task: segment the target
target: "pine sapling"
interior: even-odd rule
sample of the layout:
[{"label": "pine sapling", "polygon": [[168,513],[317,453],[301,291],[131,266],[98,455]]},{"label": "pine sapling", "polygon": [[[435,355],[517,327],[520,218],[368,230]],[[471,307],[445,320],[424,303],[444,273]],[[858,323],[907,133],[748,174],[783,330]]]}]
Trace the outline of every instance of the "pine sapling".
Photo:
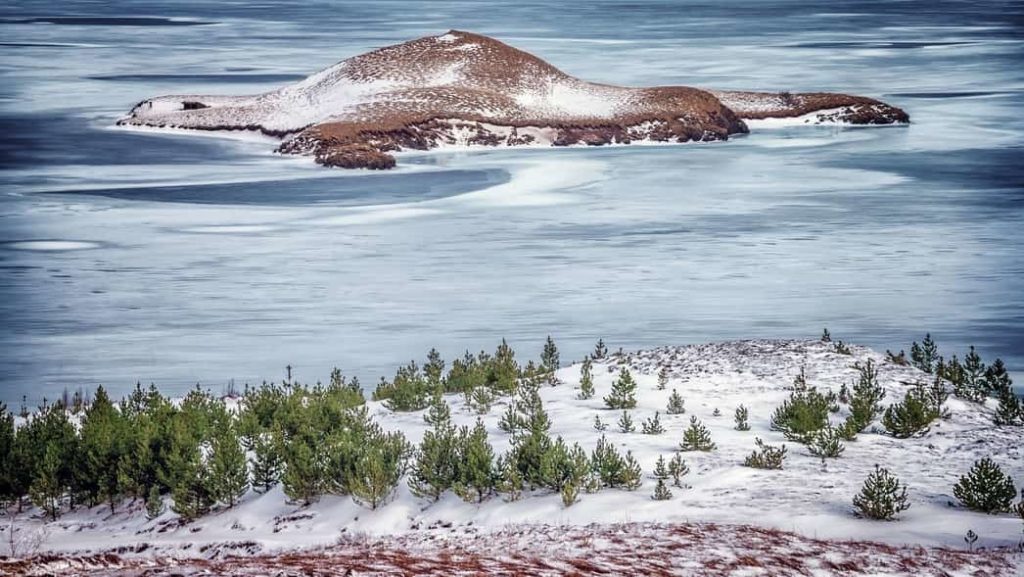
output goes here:
[{"label": "pine sapling", "polygon": [[657,390],[665,390],[669,379],[668,368],[664,366],[659,370],[657,377]]},{"label": "pine sapling", "polygon": [[619,430],[623,433],[630,433],[634,432],[635,428],[631,417],[627,411],[623,411],[621,416],[618,421]]},{"label": "pine sapling", "polygon": [[607,431],[608,425],[602,421],[599,415],[595,415],[593,427],[597,432],[602,432]]},{"label": "pine sapling", "polygon": [[642,424],[642,434],[655,435],[664,433],[665,430],[660,421],[660,416],[657,410],[654,416],[645,420]]},{"label": "pine sapling", "polygon": [[663,456],[659,456],[658,460],[654,469],[651,475],[656,479],[667,480],[671,475],[669,471],[665,460]]},{"label": "pine sapling", "polygon": [[868,476],[859,494],[854,497],[853,504],[859,515],[867,518],[879,520],[892,520],[901,512],[909,509],[910,505],[907,495],[907,488],[901,482],[886,469],[875,465],[875,471]]},{"label": "pine sapling", "polygon": [[595,393],[592,370],[592,360],[588,357],[583,362],[581,368],[581,373],[579,391],[577,398],[581,400],[586,400],[592,398]]},{"label": "pine sapling", "polygon": [[767,445],[759,438],[755,438],[755,444],[757,448],[754,452],[746,457],[743,464],[748,467],[763,469],[782,469],[787,450],[784,444],[779,447]]},{"label": "pine sapling", "polygon": [[656,486],[652,498],[654,500],[662,501],[671,499],[673,495],[667,486],[664,479],[658,478]]},{"label": "pine sapling", "polygon": [[681,480],[682,477],[689,473],[689,469],[681,455],[677,452],[669,462],[668,465],[668,471],[673,480],[673,485],[680,488],[683,487]]},{"label": "pine sapling", "polygon": [[636,404],[635,394],[637,385],[630,372],[627,368],[623,367],[620,371],[618,378],[613,382],[610,394],[604,398],[605,405],[611,409],[627,409],[634,408]]},{"label": "pine sapling", "polygon": [[666,413],[672,415],[685,414],[684,400],[675,389],[673,389],[668,402]]},{"label": "pine sapling", "polygon": [[842,442],[844,432],[839,428],[829,426],[817,432],[812,436],[808,445],[808,449],[811,454],[823,458],[837,458],[842,454],[845,448]]},{"label": "pine sapling", "polygon": [[146,513],[148,519],[154,519],[158,517],[163,513],[165,508],[158,486],[155,484],[150,487],[146,501]]},{"label": "pine sapling", "polygon": [[970,509],[990,514],[994,514],[1009,511],[1017,492],[1009,475],[1005,474],[995,462],[988,458],[984,458],[975,462],[969,472],[960,478],[953,489],[954,494],[963,505]]},{"label": "pine sapling", "polygon": [[748,421],[749,415],[748,409],[744,405],[739,405],[735,411],[734,417],[735,423],[735,429],[739,431],[747,431],[751,429]]},{"label": "pine sapling", "polygon": [[703,424],[697,420],[696,416],[691,416],[690,425],[684,432],[683,436],[683,440],[680,445],[680,451],[701,451],[705,452],[712,451],[716,448],[716,444],[712,442],[709,430]]}]

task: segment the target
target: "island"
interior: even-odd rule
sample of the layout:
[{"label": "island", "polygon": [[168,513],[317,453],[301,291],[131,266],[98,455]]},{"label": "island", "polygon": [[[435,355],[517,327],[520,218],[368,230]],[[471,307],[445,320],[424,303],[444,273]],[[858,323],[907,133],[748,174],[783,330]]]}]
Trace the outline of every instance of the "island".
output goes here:
[{"label": "island", "polygon": [[787,118],[814,124],[888,125],[909,123],[909,115],[901,109],[867,97],[833,93],[719,91],[680,86],[634,88],[587,82],[565,73],[540,58],[483,35],[454,30],[441,35],[425,37],[351,57],[291,85],[255,96],[175,95],[145,99],[117,122],[119,126],[214,131],[253,131],[281,139],[279,153],[310,155],[321,165],[344,168],[393,169],[396,152],[472,146],[585,146],[718,141],[750,131],[744,120]]}]

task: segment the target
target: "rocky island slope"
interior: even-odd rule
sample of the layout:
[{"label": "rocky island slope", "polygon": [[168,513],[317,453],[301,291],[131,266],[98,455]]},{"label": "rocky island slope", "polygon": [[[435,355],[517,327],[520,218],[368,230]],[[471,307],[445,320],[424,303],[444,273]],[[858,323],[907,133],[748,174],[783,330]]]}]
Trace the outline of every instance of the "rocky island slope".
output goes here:
[{"label": "rocky island slope", "polygon": [[634,88],[586,82],[563,72],[541,59],[486,36],[453,30],[442,35],[426,37],[352,57],[292,85],[256,96],[163,96],[140,102],[128,115],[118,121],[118,125],[220,131],[249,130],[281,138],[280,153],[311,154],[320,164],[349,168],[391,168],[396,164],[392,152],[452,146],[559,146],[726,140],[732,134],[749,132],[744,119],[808,117],[807,122],[841,122],[853,124],[892,124],[910,121],[905,111],[870,98],[830,93],[771,93],[704,90],[681,86]]}]

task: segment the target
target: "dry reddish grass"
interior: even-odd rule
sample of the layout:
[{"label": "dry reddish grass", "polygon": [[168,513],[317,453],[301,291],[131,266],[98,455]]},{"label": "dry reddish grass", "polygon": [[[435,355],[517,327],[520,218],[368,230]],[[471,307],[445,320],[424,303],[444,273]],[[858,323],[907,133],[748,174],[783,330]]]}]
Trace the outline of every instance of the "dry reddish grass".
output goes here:
[{"label": "dry reddish grass", "polygon": [[592,576],[617,575],[730,577],[835,575],[842,576],[903,575],[917,577],[947,577],[954,574],[975,577],[1008,577],[1019,574],[1021,558],[1008,551],[962,551],[938,548],[900,547],[864,541],[825,541],[765,528],[700,524],[645,524],[641,523],[577,527],[521,526],[493,532],[441,533],[426,531],[388,537],[340,540],[336,546],[285,553],[186,559],[177,558],[181,551],[132,556],[112,553],[45,555],[22,561],[0,561],[1,575],[161,576],[168,575],[282,576],[303,575],[381,576],[385,575],[462,576],[487,575],[518,576]]}]

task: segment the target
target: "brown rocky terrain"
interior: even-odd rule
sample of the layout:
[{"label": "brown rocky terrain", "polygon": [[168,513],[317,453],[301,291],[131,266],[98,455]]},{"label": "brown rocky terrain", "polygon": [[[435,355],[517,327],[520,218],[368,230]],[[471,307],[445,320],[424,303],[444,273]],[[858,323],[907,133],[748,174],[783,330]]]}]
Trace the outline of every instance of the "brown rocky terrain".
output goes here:
[{"label": "brown rocky terrain", "polygon": [[577,576],[612,575],[736,577],[838,576],[1011,577],[1019,567],[1010,551],[972,551],[916,547],[900,547],[864,541],[833,541],[813,539],[775,530],[745,526],[635,523],[581,526],[513,526],[494,532],[424,532],[378,538],[342,534],[335,545],[313,549],[272,553],[260,552],[254,542],[236,542],[194,547],[194,551],[156,551],[147,548],[64,555],[47,554],[24,560],[0,560],[0,575],[130,576],[209,575],[234,576],[370,576],[393,575],[442,576],[495,575],[520,576]]},{"label": "brown rocky terrain", "polygon": [[486,36],[453,30],[443,35],[426,37],[352,57],[297,83],[266,94],[243,97],[187,95],[158,97],[142,102],[117,123],[121,125],[207,130],[252,130],[283,139],[279,152],[311,155],[321,164],[346,168],[391,168],[396,164],[392,152],[454,146],[554,146],[627,144],[639,141],[673,143],[722,140],[749,130],[743,119],[785,118],[820,113],[814,121],[856,124],[891,124],[909,122],[906,112],[870,98],[830,93],[770,93],[704,90],[680,86],[633,88],[586,82],[565,73],[541,59]]}]

